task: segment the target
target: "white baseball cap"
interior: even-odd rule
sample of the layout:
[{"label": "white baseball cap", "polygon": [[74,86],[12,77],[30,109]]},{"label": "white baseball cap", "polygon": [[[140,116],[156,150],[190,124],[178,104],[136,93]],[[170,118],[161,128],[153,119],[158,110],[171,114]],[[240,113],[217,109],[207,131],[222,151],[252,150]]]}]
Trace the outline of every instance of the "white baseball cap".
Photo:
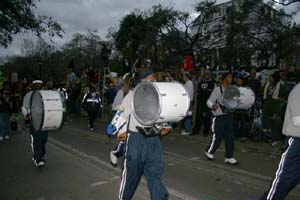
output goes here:
[{"label": "white baseball cap", "polygon": [[34,84],[43,84],[43,81],[41,80],[35,80],[31,83]]}]

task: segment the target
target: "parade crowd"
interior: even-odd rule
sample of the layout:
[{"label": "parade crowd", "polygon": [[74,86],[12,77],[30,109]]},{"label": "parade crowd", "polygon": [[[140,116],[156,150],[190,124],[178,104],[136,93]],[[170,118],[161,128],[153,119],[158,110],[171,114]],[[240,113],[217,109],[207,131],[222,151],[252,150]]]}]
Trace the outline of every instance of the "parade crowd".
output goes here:
[{"label": "parade crowd", "polygon": [[[251,67],[249,71],[242,70],[232,72],[232,84],[243,87],[249,87],[254,91],[256,99],[254,106],[249,110],[237,110],[234,114],[235,128],[235,138],[241,138],[242,141],[249,139],[257,141],[263,141],[271,143],[275,145],[283,139],[281,131],[287,98],[293,87],[299,82],[300,72],[299,68],[293,66],[284,71],[275,70],[266,75],[260,74],[255,67]],[[62,94],[68,115],[89,116],[89,125],[90,130],[94,130],[93,122],[104,115],[109,121],[115,113],[118,101],[121,101],[119,91],[124,91],[124,73],[118,77],[112,78],[106,76],[105,87],[104,91],[99,90],[99,73],[93,67],[87,67],[79,73],[75,73],[73,68],[70,69],[66,81],[59,83],[54,83],[50,81],[43,83],[42,89],[51,90],[59,90]],[[190,96],[192,106],[187,118],[180,124],[172,124],[173,128],[181,131],[182,136],[193,135],[202,133],[205,138],[212,132],[211,127],[211,121],[212,117],[211,110],[206,103],[214,88],[222,83],[222,76],[205,67],[198,76],[191,72],[184,72],[177,74],[170,72],[163,72],[156,75],[157,81],[168,82],[179,82],[183,84]],[[24,78],[14,82],[12,82],[7,76],[2,83],[0,107],[1,127],[0,141],[10,138],[10,130],[14,131],[18,129],[19,114],[25,94],[33,88],[32,80]],[[139,81],[138,73],[135,73],[133,86]]]}]

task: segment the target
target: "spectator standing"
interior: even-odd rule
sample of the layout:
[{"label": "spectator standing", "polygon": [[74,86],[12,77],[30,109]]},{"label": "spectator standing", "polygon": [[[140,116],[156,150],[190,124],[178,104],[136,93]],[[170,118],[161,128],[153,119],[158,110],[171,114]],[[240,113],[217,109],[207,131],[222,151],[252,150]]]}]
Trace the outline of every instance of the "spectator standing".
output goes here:
[{"label": "spectator standing", "polygon": [[214,80],[213,80],[211,76],[211,72],[207,69],[204,73],[204,75],[203,79],[199,81],[199,83],[197,87],[197,94],[196,115],[195,124],[193,128],[193,134],[198,134],[202,127],[203,127],[203,134],[205,137],[208,136],[210,130],[211,120],[211,113],[209,109],[206,104],[207,101],[216,84]]},{"label": "spectator standing", "polygon": [[[242,141],[248,140],[246,139],[249,138],[249,130],[247,122],[248,117],[250,110],[246,110],[238,109],[234,112],[235,131],[237,137],[241,137]],[[236,76],[236,86],[239,87],[246,87],[245,82],[245,78],[244,80],[243,74],[239,73]]]},{"label": "spectator standing", "polygon": [[263,131],[266,133],[271,132],[272,141],[269,142],[275,142],[274,145],[278,141],[279,141],[281,134],[281,130],[282,124],[280,120],[280,116],[279,113],[281,113],[284,108],[283,107],[286,99],[288,95],[288,91],[286,87],[280,83],[280,76],[278,72],[276,72],[269,76],[268,80],[264,86],[263,89],[263,101],[264,99],[262,115]]},{"label": "spectator standing", "polygon": [[107,105],[111,106],[109,107],[112,108],[112,105],[114,101],[115,97],[117,93],[116,87],[112,81],[109,85],[108,89],[105,91],[104,95],[107,101]]},{"label": "spectator standing", "polygon": [[70,68],[69,71],[67,78],[68,83],[71,88],[76,81],[77,79],[77,77],[74,71],[74,68]]},{"label": "spectator standing", "polygon": [[1,94],[0,101],[0,141],[3,141],[3,139],[7,139],[7,141],[10,137],[10,119],[12,112],[10,95],[6,92],[4,92]]},{"label": "spectator standing", "polygon": [[254,92],[256,97],[257,98],[262,96],[261,87],[261,83],[256,71],[256,68],[254,67],[252,67],[250,73],[250,75],[246,83],[245,84],[251,88]]},{"label": "spectator standing", "polygon": [[191,80],[192,78],[190,74],[190,73],[187,72],[183,74],[183,79],[185,83],[184,82],[184,87],[186,90],[190,98],[190,107],[188,111],[187,115],[184,119],[183,121],[184,125],[184,129],[181,133],[181,135],[191,135],[192,133],[192,124],[191,120],[192,116],[193,104],[194,88],[192,80]]}]

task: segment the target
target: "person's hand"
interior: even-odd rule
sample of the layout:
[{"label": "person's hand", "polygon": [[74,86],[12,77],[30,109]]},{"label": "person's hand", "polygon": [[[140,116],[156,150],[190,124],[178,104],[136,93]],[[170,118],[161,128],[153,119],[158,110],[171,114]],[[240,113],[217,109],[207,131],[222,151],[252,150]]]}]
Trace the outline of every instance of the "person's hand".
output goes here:
[{"label": "person's hand", "polygon": [[127,133],[125,132],[121,134],[118,136],[118,141],[125,141],[126,139]]},{"label": "person's hand", "polygon": [[161,131],[161,135],[163,136],[167,135],[171,132],[171,128],[162,128]]},{"label": "person's hand", "polygon": [[218,109],[219,107],[219,105],[218,104],[214,104],[212,107],[213,112],[214,111]]}]

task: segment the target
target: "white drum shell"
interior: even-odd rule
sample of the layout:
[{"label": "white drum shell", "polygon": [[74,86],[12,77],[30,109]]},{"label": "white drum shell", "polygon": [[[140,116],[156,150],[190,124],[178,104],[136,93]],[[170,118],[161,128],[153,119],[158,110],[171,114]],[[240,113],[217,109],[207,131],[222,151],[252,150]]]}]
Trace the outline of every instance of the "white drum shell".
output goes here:
[{"label": "white drum shell", "polygon": [[[146,125],[151,125],[155,123],[172,122],[177,122],[181,120],[186,116],[190,106],[190,98],[187,92],[184,87],[180,83],[158,82],[145,82],[140,84],[140,85],[145,84],[151,84],[155,89],[158,94],[159,100],[159,112],[156,118],[157,119],[154,119],[150,122],[146,122],[137,115],[135,111],[135,106],[133,106],[134,110],[134,114],[136,118],[141,124]],[[138,85],[137,88],[139,87]],[[135,99],[135,94],[134,97]],[[143,105],[146,106],[148,105]]]},{"label": "white drum shell", "polygon": [[[42,123],[40,127],[34,127],[34,129],[42,131],[47,131],[56,130],[60,128],[62,124],[63,118],[63,113],[64,111],[63,104],[60,93],[58,91],[44,90],[40,90],[38,91],[34,91],[39,93],[40,94],[43,106],[43,110],[42,119],[43,117]],[[33,111],[30,115],[34,115]],[[35,105],[30,105],[33,106]],[[35,109],[30,109],[33,110]]]},{"label": "white drum shell", "polygon": [[255,94],[250,88],[244,87],[239,87],[240,94],[239,103],[237,109],[247,110],[251,108],[255,101]]}]

